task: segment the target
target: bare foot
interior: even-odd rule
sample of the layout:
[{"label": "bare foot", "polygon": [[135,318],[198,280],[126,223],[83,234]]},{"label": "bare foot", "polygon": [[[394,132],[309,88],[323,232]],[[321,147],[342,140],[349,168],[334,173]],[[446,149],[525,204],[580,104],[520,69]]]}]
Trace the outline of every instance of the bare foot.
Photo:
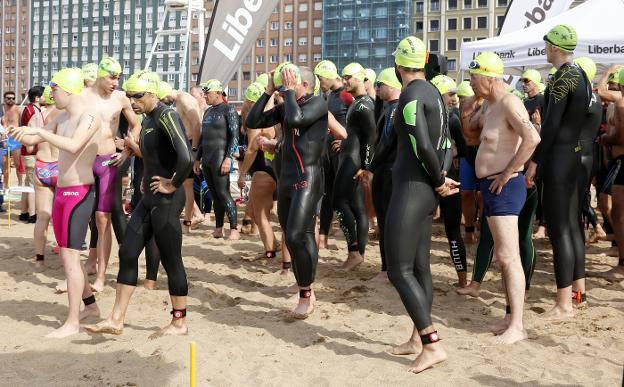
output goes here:
[{"label": "bare foot", "polygon": [[488,325],[488,329],[496,335],[500,335],[501,334],[507,330],[509,326],[509,321],[510,315],[505,315],[505,317],[494,324]]},{"label": "bare foot", "polygon": [[191,225],[185,220],[182,224],[181,227],[183,235],[184,234],[189,234],[191,229]]},{"label": "bare foot", "polygon": [[456,293],[460,295],[467,295],[475,298],[479,296],[481,284],[475,281],[472,281],[469,285],[465,287],[461,287],[456,289]]},{"label": "bare foot", "polygon": [[162,328],[148,337],[151,340],[164,336],[171,335],[188,335],[188,329],[186,323],[186,319],[185,318],[181,319],[173,320],[170,324]]},{"label": "bare foot", "polygon": [[104,290],[105,284],[105,280],[99,279],[99,278],[95,280],[95,282],[91,285],[90,286],[93,292],[101,292]]},{"label": "bare foot", "polygon": [[231,229],[230,232],[229,237],[228,235],[227,240],[239,240],[240,238],[240,234],[238,230],[236,229]]},{"label": "bare foot", "polygon": [[92,275],[97,274],[97,265],[96,263],[92,264],[87,261],[85,264],[85,269],[88,275]]},{"label": "bare foot", "polygon": [[539,226],[537,230],[532,236],[533,239],[544,239],[546,236],[546,228],[543,226]]},{"label": "bare foot", "polygon": [[94,303],[87,306],[80,312],[79,316],[79,320],[83,320],[89,317],[94,316],[98,317],[100,316],[100,312],[99,308],[96,303]]},{"label": "bare foot", "polygon": [[526,330],[513,327],[510,327],[506,330],[496,338],[496,342],[500,344],[507,344],[507,345],[515,343],[519,341],[527,339],[528,337]]},{"label": "bare foot", "polygon": [[95,325],[89,325],[85,326],[85,329],[90,332],[95,333],[107,334],[120,335],[123,331],[123,322],[116,322],[109,318]]},{"label": "bare foot", "polygon": [[352,270],[354,269],[362,263],[364,262],[364,258],[357,252],[351,252],[348,257],[346,261],[342,264],[341,269],[346,270]]},{"label": "bare foot", "polygon": [[566,320],[574,316],[574,309],[565,310],[556,304],[550,311],[543,313],[540,317],[547,321],[561,321]]},{"label": "bare foot", "polygon": [[212,234],[213,237],[217,239],[222,238],[223,238],[223,232],[222,228],[218,229],[215,229],[213,233]]},{"label": "bare foot", "polygon": [[597,224],[597,226],[594,231],[594,233],[597,239],[599,240],[603,240],[605,239],[607,235],[606,233],[600,224]]},{"label": "bare foot", "polygon": [[309,298],[304,298],[300,297],[297,305],[291,312],[291,316],[296,319],[302,320],[308,318],[310,314],[314,311],[314,306],[316,299],[315,300],[314,290]]},{"label": "bare foot", "polygon": [[66,323],[66,324],[55,330],[45,336],[47,338],[64,338],[79,333],[80,329],[79,325],[70,325]]},{"label": "bare foot", "polygon": [[289,269],[281,269],[279,273],[280,275],[281,276],[285,278],[290,276],[292,273],[293,272]]},{"label": "bare foot", "polygon": [[371,282],[385,283],[389,283],[388,275],[387,272],[382,271],[369,280]]},{"label": "bare foot", "polygon": [[67,282],[65,279],[65,281],[58,283],[55,289],[57,293],[63,293],[67,292]]},{"label": "bare foot", "polygon": [[143,287],[148,290],[156,290],[157,288],[156,283],[157,285],[157,282],[153,280],[151,280],[145,279],[143,282]]},{"label": "bare foot", "polygon": [[201,217],[196,216],[192,218],[190,229],[192,230],[197,228],[199,225],[203,224],[204,220],[203,216]]},{"label": "bare foot", "polygon": [[328,245],[328,237],[327,235],[323,235],[321,234],[319,238],[319,250],[326,249],[327,249]]},{"label": "bare foot", "polygon": [[399,356],[404,355],[419,354],[422,350],[422,345],[420,341],[414,341],[410,340],[406,342],[397,346],[391,348],[389,352],[390,354]]},{"label": "bare foot", "polygon": [[419,373],[427,369],[432,367],[436,364],[443,362],[448,358],[446,353],[439,343],[435,343],[428,345],[424,346],[422,351],[420,354],[408,369],[408,372]]}]

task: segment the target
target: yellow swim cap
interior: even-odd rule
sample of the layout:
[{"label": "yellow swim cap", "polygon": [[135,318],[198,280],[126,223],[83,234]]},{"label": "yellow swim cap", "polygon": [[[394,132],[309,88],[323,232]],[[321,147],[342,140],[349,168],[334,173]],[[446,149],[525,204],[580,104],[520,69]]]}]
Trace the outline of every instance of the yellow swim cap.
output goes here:
[{"label": "yellow swim cap", "polygon": [[400,90],[402,89],[402,85],[399,81],[396,75],[393,67],[384,69],[380,72],[377,78],[377,83],[382,83],[390,87]]},{"label": "yellow swim cap", "polygon": [[483,52],[476,57],[469,65],[470,74],[475,74],[489,77],[498,78],[502,78],[504,71],[504,65],[501,59],[498,55],[493,52]]},{"label": "yellow swim cap", "polygon": [[353,62],[344,67],[342,71],[342,77],[349,76],[359,79],[363,81],[366,77],[366,72],[364,68],[361,64],[354,62]]},{"label": "yellow swim cap", "polygon": [[336,65],[332,61],[326,60],[322,60],[324,61],[319,62],[314,69],[314,74],[317,76],[329,79],[334,79],[339,78],[339,76]]},{"label": "yellow swim cap", "polygon": [[541,82],[541,75],[537,70],[533,69],[528,69],[522,73],[521,78],[523,79],[527,79],[533,82],[537,85]]},{"label": "yellow swim cap", "polygon": [[140,70],[131,75],[123,85],[123,89],[127,92],[139,93],[143,92],[147,92],[158,96],[160,88],[160,77],[155,73],[150,71]]},{"label": "yellow swim cap", "polygon": [[453,79],[448,76],[444,75],[438,75],[431,79],[431,83],[435,86],[442,95],[449,93],[457,93],[457,84]]},{"label": "yellow swim cap", "polygon": [[574,59],[574,63],[580,67],[584,71],[587,76],[589,81],[592,82],[596,74],[597,69],[595,63],[591,58],[587,57],[580,57]]},{"label": "yellow swim cap", "polygon": [[88,63],[84,65],[83,65],[82,69],[83,77],[85,81],[95,81],[97,77],[98,64],[94,63]]},{"label": "yellow swim cap", "polygon": [[297,79],[297,84],[300,84],[302,82],[299,67],[289,62],[286,62],[279,65],[275,70],[273,77],[273,81],[275,89],[280,89],[283,85],[282,77],[282,73],[286,68],[290,69],[294,71]]},{"label": "yellow swim cap", "polygon": [[262,95],[265,91],[265,88],[259,82],[255,82],[251,84],[250,84],[246,90],[245,93],[245,99],[255,103]]},{"label": "yellow swim cap", "polygon": [[374,70],[370,68],[366,68],[365,71],[367,80],[374,84],[376,80],[377,76],[375,71]]},{"label": "yellow swim cap", "polygon": [[618,82],[620,85],[624,85],[624,67],[621,67],[619,71]]},{"label": "yellow swim cap", "polygon": [[170,95],[173,90],[173,88],[169,83],[165,81],[160,81],[159,86],[158,98],[162,100],[163,99]]},{"label": "yellow swim cap", "polygon": [[82,70],[78,68],[66,68],[57,72],[52,78],[50,85],[52,87],[58,87],[68,93],[73,94],[79,94],[83,91],[84,87],[84,79],[82,74]]},{"label": "yellow swim cap", "polygon": [[457,89],[457,93],[458,97],[470,97],[475,95],[474,91],[470,85],[469,81],[463,81],[458,85]]},{"label": "yellow swim cap", "polygon": [[106,57],[100,61],[97,71],[97,77],[99,78],[106,77],[110,75],[116,77],[120,76],[122,72],[122,68],[119,62],[115,59],[111,57]]},{"label": "yellow swim cap", "polygon": [[395,58],[395,64],[408,68],[423,69],[428,60],[428,53],[425,45],[422,40],[414,36],[409,36],[400,41],[396,49],[393,54]]},{"label": "yellow swim cap", "polygon": [[313,95],[320,95],[321,93],[320,81],[318,77],[319,76],[314,75],[315,79],[315,84],[313,92]]},{"label": "yellow swim cap", "polygon": [[211,79],[207,81],[199,85],[201,86],[205,93],[206,92],[214,91],[217,92],[223,92],[224,88],[221,82],[215,79]]},{"label": "yellow swim cap", "polygon": [[52,89],[51,88],[49,85],[44,87],[43,97],[46,105],[53,105],[56,103],[55,102],[51,94]]},{"label": "yellow swim cap", "polygon": [[262,86],[265,90],[268,86],[268,81],[269,77],[267,73],[264,73],[257,77],[255,82],[256,82],[262,85]]},{"label": "yellow swim cap", "polygon": [[543,40],[560,49],[567,52],[573,52],[577,45],[577,35],[576,30],[572,26],[564,24],[560,24],[552,28],[543,38]]}]

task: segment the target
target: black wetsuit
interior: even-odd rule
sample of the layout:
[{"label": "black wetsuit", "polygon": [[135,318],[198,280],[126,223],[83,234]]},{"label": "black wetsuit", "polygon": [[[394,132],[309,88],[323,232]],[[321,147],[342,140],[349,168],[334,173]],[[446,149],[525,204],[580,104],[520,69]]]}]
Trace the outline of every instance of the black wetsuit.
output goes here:
[{"label": "black wetsuit", "polygon": [[418,331],[431,326],[431,309],[433,298],[433,289],[430,268],[430,253],[432,217],[436,204],[435,188],[445,183],[441,171],[449,164],[451,156],[447,122],[447,113],[441,96],[435,87],[425,80],[414,80],[401,92],[394,125],[397,136],[397,154],[393,169],[393,184],[392,195],[387,214],[385,234],[386,238],[385,248],[388,265],[388,277],[397,290]]},{"label": "black wetsuit", "polygon": [[[192,167],[191,154],[181,121],[175,110],[159,102],[155,109],[146,116],[142,124],[140,143],[144,166],[143,181],[144,193],[143,197],[132,214],[119,252],[120,266],[117,281],[122,284],[136,286],[138,275],[138,257],[143,249],[153,237],[161,254],[161,261],[168,277],[169,293],[174,296],[186,296],[188,292],[187,279],[181,256],[182,235],[179,217],[185,205],[185,194],[182,185]],[[177,188],[173,194],[152,193],[149,187],[154,175],[172,179],[172,185]]]},{"label": "black wetsuit", "polygon": [[[320,218],[320,235],[328,235],[333,217],[333,205],[332,201],[334,182],[339,163],[339,154],[331,149],[331,145],[335,138],[329,134],[326,141],[326,146],[324,150],[323,156],[324,193],[321,205]],[[343,86],[341,88],[330,91],[327,96],[327,101],[328,109],[342,126],[346,128],[346,117],[348,109],[353,101],[352,95],[347,92]]]},{"label": "black wetsuit", "polygon": [[336,212],[346,239],[349,251],[358,251],[362,256],[365,252],[368,235],[369,222],[364,202],[364,194],[361,184],[353,178],[360,169],[368,170],[373,157],[376,128],[374,117],[374,103],[368,95],[357,96],[347,112],[347,129],[348,138],[342,141],[339,156],[339,165],[334,182],[333,199],[333,205]]},{"label": "black wetsuit", "polygon": [[387,265],[385,251],[385,221],[388,207],[392,192],[392,169],[396,156],[396,134],[394,128],[394,122],[398,100],[394,100],[388,102],[377,123],[378,140],[376,144],[373,160],[369,168],[373,174],[372,189],[372,196],[379,227],[379,245],[382,263],[381,272],[387,272]]},{"label": "black wetsuit", "polygon": [[[465,245],[461,233],[461,219],[462,215],[461,200],[461,195],[458,191],[456,194],[440,198],[440,209],[444,224],[445,232],[449,245],[450,256],[457,272],[467,272],[466,253]],[[448,118],[449,133],[455,144],[458,153],[457,157],[465,157],[466,151],[466,144],[462,132],[461,123],[458,115],[453,111],[451,111]],[[452,163],[447,172],[447,176],[454,180],[459,181],[459,170]]]},{"label": "black wetsuit", "polygon": [[[533,97],[526,98],[523,102],[526,109],[530,117],[537,111],[539,111],[542,121],[545,116],[545,108],[546,102],[543,94],[537,94]],[[536,188],[537,199],[537,203],[536,216],[538,220],[540,226],[545,226],[545,222],[543,212],[542,202],[543,186],[542,188],[543,183],[541,177],[538,176],[535,182]]]},{"label": "black wetsuit", "polygon": [[263,112],[265,106],[270,97],[265,93],[252,108],[247,118],[247,127],[251,129],[269,127],[281,122],[283,141],[278,155],[281,165],[278,186],[278,215],[281,227],[285,234],[285,241],[293,260],[293,270],[299,287],[309,287],[314,281],[318,259],[318,252],[314,232],[316,221],[316,211],[323,192],[323,182],[321,158],[327,134],[327,104],[321,96],[306,95],[297,101],[293,90],[286,90],[283,103],[268,111]]},{"label": "black wetsuit", "polygon": [[565,63],[555,73],[553,82],[546,92],[547,106],[540,133],[541,141],[534,153],[533,160],[538,164],[543,181],[543,207],[549,238],[553,247],[553,256],[557,288],[565,288],[571,286],[573,279],[584,278],[584,258],[585,254],[582,231],[579,220],[579,172],[582,168],[579,142],[582,125],[587,116],[591,93],[585,74],[578,66]]},{"label": "black wetsuit", "polygon": [[[595,210],[591,206],[591,196],[590,187],[592,179],[598,173],[599,153],[599,144],[595,141],[600,131],[600,127],[602,120],[602,104],[600,96],[596,93],[592,93],[589,110],[582,125],[579,144],[581,148],[581,162],[583,167],[579,174],[579,199],[581,200],[580,207],[582,215],[594,228],[597,226],[597,218]],[[586,234],[582,233],[583,237]]]},{"label": "black wetsuit", "polygon": [[230,176],[229,171],[225,175],[221,175],[221,165],[226,157],[233,158],[238,149],[239,129],[239,118],[235,108],[227,103],[223,103],[207,108],[203,118],[200,143],[196,159],[201,162],[202,170],[212,196],[217,228],[223,228],[225,214],[227,214],[231,229],[237,229],[237,211],[235,203],[230,193]]}]

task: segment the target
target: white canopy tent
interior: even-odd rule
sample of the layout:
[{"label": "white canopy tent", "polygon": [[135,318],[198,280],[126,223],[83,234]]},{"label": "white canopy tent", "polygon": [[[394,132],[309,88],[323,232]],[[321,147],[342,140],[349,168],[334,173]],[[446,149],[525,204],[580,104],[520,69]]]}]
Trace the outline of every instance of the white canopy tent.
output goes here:
[{"label": "white canopy tent", "polygon": [[546,59],[543,37],[553,26],[560,24],[569,24],[576,29],[578,37],[578,44],[574,53],[574,57],[589,56],[598,64],[606,65],[620,63],[624,63],[624,29],[621,28],[622,18],[624,14],[624,0],[588,0],[588,1],[564,13],[522,30],[488,39],[462,44],[460,55],[460,68],[466,70],[473,59],[481,52],[490,51],[496,52],[504,62],[507,74],[518,74],[527,66],[539,68],[549,66]]}]

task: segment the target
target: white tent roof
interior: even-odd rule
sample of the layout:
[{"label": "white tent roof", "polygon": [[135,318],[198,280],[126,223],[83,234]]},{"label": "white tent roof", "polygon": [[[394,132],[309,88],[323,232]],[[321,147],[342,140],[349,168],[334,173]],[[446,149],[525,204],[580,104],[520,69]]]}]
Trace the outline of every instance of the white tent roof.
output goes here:
[{"label": "white tent roof", "polygon": [[462,44],[460,54],[460,69],[467,69],[471,61],[480,53],[486,51],[493,51],[500,55],[506,68],[513,67],[534,66],[534,67],[547,65],[543,37],[553,26],[560,24],[569,24],[576,29],[578,37],[578,44],[574,53],[575,57],[588,56],[599,64],[607,64],[624,63],[624,30],[621,26],[624,13],[624,0],[588,0],[588,1],[564,13],[522,30],[489,39]]}]

